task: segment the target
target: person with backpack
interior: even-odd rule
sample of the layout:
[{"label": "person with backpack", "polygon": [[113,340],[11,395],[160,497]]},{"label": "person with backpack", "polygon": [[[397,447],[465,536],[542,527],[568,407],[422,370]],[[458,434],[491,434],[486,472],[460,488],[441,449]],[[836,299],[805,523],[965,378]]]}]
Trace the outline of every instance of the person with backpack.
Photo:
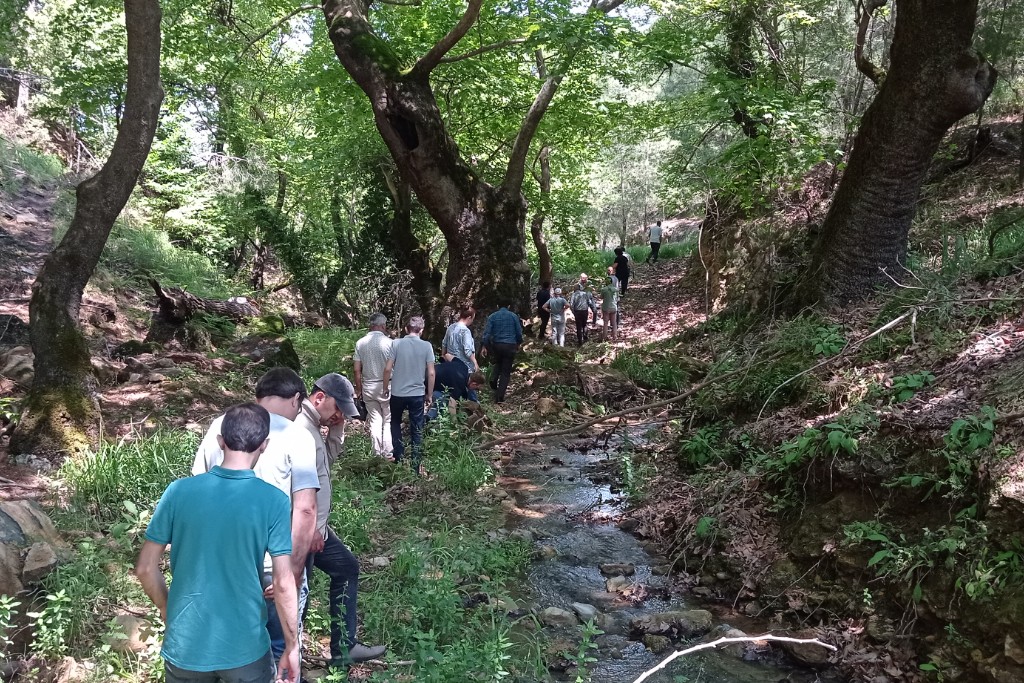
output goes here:
[{"label": "person with backpack", "polygon": [[568,301],[563,297],[561,288],[554,288],[554,294],[544,305],[544,310],[550,314],[550,319],[552,327],[552,344],[564,347],[565,340],[566,318],[566,310],[568,307]]},{"label": "person with backpack", "polygon": [[573,314],[575,320],[577,341],[578,346],[582,346],[587,339],[587,325],[591,308],[596,308],[596,305],[590,292],[584,289],[582,284],[577,284],[574,289],[569,301],[569,307]]}]

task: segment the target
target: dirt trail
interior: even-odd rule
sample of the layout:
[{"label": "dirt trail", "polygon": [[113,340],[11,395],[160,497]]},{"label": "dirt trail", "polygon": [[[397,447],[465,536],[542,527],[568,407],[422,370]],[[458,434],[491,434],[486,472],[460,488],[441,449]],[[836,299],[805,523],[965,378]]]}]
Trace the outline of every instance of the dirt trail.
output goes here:
[{"label": "dirt trail", "polygon": [[53,249],[53,215],[57,192],[56,185],[31,186],[26,184],[13,198],[0,197],[0,315],[13,315],[28,323],[28,305],[32,285],[45,257]]},{"label": "dirt trail", "polygon": [[619,340],[614,346],[624,348],[660,341],[679,333],[683,328],[693,326],[705,319],[703,296],[703,291],[688,278],[687,259],[673,259],[654,264],[636,263],[633,267],[626,294],[620,301],[621,320]]}]

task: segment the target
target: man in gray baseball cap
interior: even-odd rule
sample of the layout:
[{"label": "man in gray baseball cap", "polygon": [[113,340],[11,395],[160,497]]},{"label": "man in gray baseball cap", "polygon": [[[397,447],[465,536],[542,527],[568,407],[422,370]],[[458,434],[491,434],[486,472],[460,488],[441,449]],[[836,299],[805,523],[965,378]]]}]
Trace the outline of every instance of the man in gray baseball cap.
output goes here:
[{"label": "man in gray baseball cap", "polygon": [[339,411],[348,419],[358,418],[359,414],[354,401],[354,389],[352,383],[344,376],[338,373],[330,373],[318,379],[314,386],[313,391],[319,390],[334,400]]}]

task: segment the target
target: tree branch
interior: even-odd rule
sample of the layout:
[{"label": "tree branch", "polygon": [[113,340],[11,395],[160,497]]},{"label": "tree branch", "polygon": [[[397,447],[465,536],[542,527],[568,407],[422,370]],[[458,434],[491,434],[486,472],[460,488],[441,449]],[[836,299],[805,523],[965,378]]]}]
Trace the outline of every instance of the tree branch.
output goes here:
[{"label": "tree branch", "polygon": [[427,75],[439,64],[441,60],[466,34],[478,18],[482,4],[482,0],[469,0],[467,9],[458,24],[454,27],[422,57],[418,60],[411,71],[412,75],[422,77]]},{"label": "tree branch", "polygon": [[865,56],[864,51],[867,31],[875,10],[887,4],[887,0],[864,0],[858,3],[858,31],[855,49],[855,62],[859,70],[878,87],[885,76],[885,72],[874,64]]},{"label": "tree branch", "polygon": [[253,47],[255,44],[279,28],[294,17],[303,12],[322,9],[320,4],[314,5],[304,5],[297,8],[280,19],[265,30],[250,39],[247,45],[242,51],[243,54]]},{"label": "tree branch", "polygon": [[474,57],[488,52],[497,50],[509,46],[521,44],[526,42],[528,38],[516,38],[480,47],[465,53],[450,57],[445,57],[439,60],[439,63],[453,63]]},{"label": "tree branch", "polygon": [[670,655],[657,665],[641,674],[633,683],[641,683],[658,671],[665,668],[669,663],[682,656],[705,649],[710,649],[726,643],[750,642],[762,640],[818,645],[834,652],[838,649],[831,644],[825,643],[817,639],[807,639],[777,636],[769,634],[764,635],[737,637],[724,637],[714,641],[697,645],[674,653]]}]

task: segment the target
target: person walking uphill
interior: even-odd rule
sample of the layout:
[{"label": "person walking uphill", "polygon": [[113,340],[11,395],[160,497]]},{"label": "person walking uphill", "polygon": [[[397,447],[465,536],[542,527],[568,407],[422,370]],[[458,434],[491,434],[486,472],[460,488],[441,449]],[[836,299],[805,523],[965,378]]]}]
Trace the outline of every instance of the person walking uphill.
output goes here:
[{"label": "person walking uphill", "polygon": [[[448,326],[442,343],[441,350],[442,357],[447,361],[455,360],[465,365],[468,373],[479,372],[480,368],[476,356],[473,334],[470,328],[475,319],[476,311],[471,305],[460,309],[459,320]],[[470,394],[470,399],[476,401],[478,398],[475,391]]]},{"label": "person walking uphill", "polygon": [[425,324],[423,317],[413,316],[406,326],[407,336],[394,342],[392,348],[392,356],[385,367],[385,381],[390,381],[390,399],[392,415],[392,436],[395,462],[401,462],[405,448],[402,437],[402,417],[406,410],[409,414],[412,455],[412,469],[419,475],[422,452],[422,435],[425,418],[425,410],[432,402],[434,379],[434,352],[431,344],[419,338]]},{"label": "person walking uphill", "polygon": [[603,320],[602,337],[606,342],[608,338],[608,329],[611,328],[611,336],[613,340],[617,340],[618,320],[617,314],[618,292],[614,276],[610,276],[606,285],[602,288],[600,292],[602,298],[601,307]]},{"label": "person walking uphill", "polygon": [[359,568],[358,560],[328,525],[332,499],[331,471],[340,449],[329,448],[322,435],[321,428],[328,427],[332,443],[343,443],[345,421],[358,416],[352,384],[342,374],[330,373],[317,380],[307,400],[303,401],[296,423],[310,434],[316,446],[317,471],[320,487],[317,496],[317,534],[312,545],[312,565],[324,572],[330,579],[329,598],[331,667],[344,667],[350,663],[367,661],[381,656],[387,651],[385,646],[368,646],[356,641]]},{"label": "person walking uphill", "polygon": [[630,275],[630,271],[629,260],[625,254],[624,248],[620,246],[615,248],[614,252],[616,256],[613,263],[615,270],[615,276],[619,279],[620,294],[624,296],[626,292]]},{"label": "person walking uphill", "polygon": [[[264,554],[272,558],[276,610],[284,629],[285,647],[278,666],[278,679],[293,683],[300,681],[296,589],[291,570],[290,504],[286,494],[256,477],[252,468],[268,445],[271,417],[265,408],[251,403],[230,407],[223,419],[217,439],[223,453],[222,463],[204,474],[175,481],[163,493],[147,528],[135,570],[144,590],[159,610],[167,626],[161,653],[165,661],[165,676],[167,683],[269,683],[275,679],[262,585]],[[169,544],[172,579],[169,590],[161,568],[162,557]]]},{"label": "person walking uphill", "polygon": [[569,306],[575,319],[577,342],[578,346],[582,346],[587,339],[588,335],[587,328],[590,309],[596,307],[593,297],[589,291],[584,290],[581,284],[577,284],[569,300]]},{"label": "person walking uphill", "polygon": [[555,288],[554,294],[544,305],[544,310],[549,313],[552,326],[552,344],[560,346],[564,346],[565,340],[566,318],[566,312],[568,308],[568,303],[566,299],[562,297],[562,292],[561,288]]},{"label": "person walking uphill", "polygon": [[540,326],[538,332],[537,338],[542,340],[545,338],[547,326],[551,315],[545,305],[551,297],[551,282],[544,281],[540,283],[538,291],[536,295],[536,307],[537,313],[540,319]]},{"label": "person walking uphill", "polygon": [[490,354],[495,365],[490,381],[496,403],[500,404],[504,402],[516,354],[523,339],[522,323],[518,315],[509,310],[507,303],[487,318],[482,339],[482,355],[486,356]]},{"label": "person walking uphill", "polygon": [[662,221],[658,220],[654,226],[650,226],[649,231],[651,252],[645,261],[645,263],[650,263],[652,260],[656,264],[658,260],[658,256],[660,248],[660,244],[662,239]]},{"label": "person walking uphill", "polygon": [[353,358],[355,385],[355,397],[363,399],[367,413],[366,419],[374,451],[382,457],[391,457],[393,450],[391,432],[391,417],[390,404],[386,397],[387,387],[384,381],[384,368],[390,357],[392,341],[386,334],[387,318],[381,313],[375,313],[369,317],[369,332],[356,343]]},{"label": "person walking uphill", "polygon": [[[316,467],[315,443],[307,432],[293,423],[306,396],[306,387],[296,372],[288,368],[278,367],[267,371],[256,384],[255,394],[258,404],[270,412],[270,429],[268,445],[254,467],[256,477],[282,491],[291,500],[291,573],[299,590],[296,616],[303,609],[308,592],[306,565],[311,545],[316,532],[316,495],[319,485]],[[220,444],[220,439],[224,416],[215,419],[197,450],[191,472],[198,476],[221,464],[225,455]],[[267,630],[270,636],[273,656],[279,659],[286,647],[285,625],[279,618],[273,602],[273,592],[267,590]],[[265,559],[264,572],[277,578],[276,568],[269,556]]]}]

